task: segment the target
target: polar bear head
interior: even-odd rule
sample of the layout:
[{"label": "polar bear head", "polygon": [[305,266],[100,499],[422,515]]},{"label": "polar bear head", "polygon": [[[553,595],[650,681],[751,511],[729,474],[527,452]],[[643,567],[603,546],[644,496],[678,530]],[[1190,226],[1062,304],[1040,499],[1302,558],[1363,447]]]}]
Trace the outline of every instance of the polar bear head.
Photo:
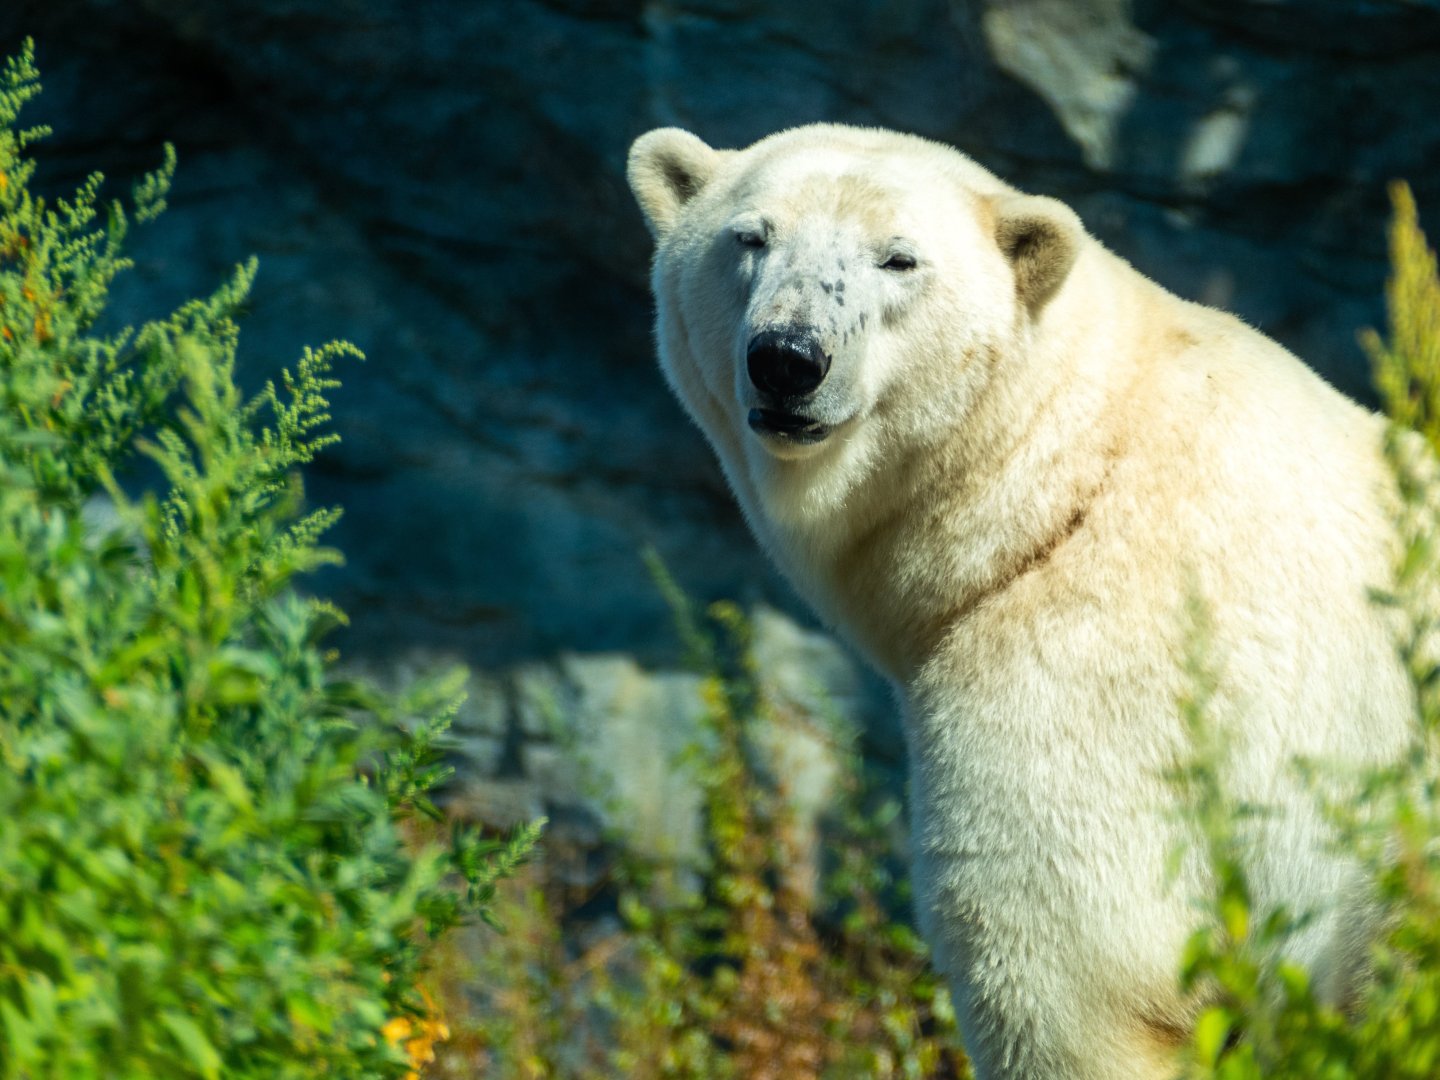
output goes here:
[{"label": "polar bear head", "polygon": [[1052,199],[1020,194],[956,151],[910,135],[832,125],[816,125],[778,133],[742,150],[717,150],[679,128],[657,129],[637,139],[629,154],[628,179],[657,244],[653,275],[661,365],[671,386],[713,443],[742,502],[794,472],[858,475],[890,448],[945,437],[963,418],[1019,335],[1024,336],[1067,278],[1085,233],[1071,210]]}]

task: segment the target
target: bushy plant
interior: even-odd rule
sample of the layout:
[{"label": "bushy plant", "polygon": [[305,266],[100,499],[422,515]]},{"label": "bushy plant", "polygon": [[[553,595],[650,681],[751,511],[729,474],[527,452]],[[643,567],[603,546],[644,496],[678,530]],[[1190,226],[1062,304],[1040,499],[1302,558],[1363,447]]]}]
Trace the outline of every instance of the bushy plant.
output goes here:
[{"label": "bushy plant", "polygon": [[1414,744],[1401,761],[1365,776],[1350,803],[1328,805],[1337,844],[1364,863],[1388,928],[1373,950],[1373,974],[1357,1001],[1336,1006],[1316,998],[1309,973],[1284,959],[1284,941],[1307,912],[1254,911],[1244,869],[1244,815],[1228,802],[1224,786],[1225,740],[1208,723],[1204,704],[1213,677],[1207,672],[1203,612],[1196,610],[1191,699],[1183,704],[1196,736],[1195,756],[1181,773],[1215,873],[1208,925],[1191,940],[1183,975],[1187,987],[1204,987],[1216,1000],[1202,1015],[1187,1054],[1187,1076],[1228,1080],[1431,1080],[1440,1075],[1440,754],[1440,668],[1435,647],[1440,591],[1440,494],[1433,451],[1440,451],[1440,281],[1408,188],[1398,184],[1392,192],[1397,213],[1390,233],[1393,274],[1387,293],[1391,329],[1388,341],[1366,334],[1380,392],[1392,421],[1386,444],[1401,495],[1396,511],[1403,547],[1392,589],[1374,598],[1394,610],[1401,630],[1396,645],[1412,676],[1417,704]]},{"label": "bushy plant", "polygon": [[[427,794],[443,776],[435,745],[460,692],[458,673],[394,699],[340,678],[320,639],[342,614],[291,591],[295,575],[337,558],[318,541],[336,510],[303,511],[298,469],[335,438],[325,432],[331,363],[356,351],[343,343],[304,353],[294,371],[247,400],[235,386],[236,320],[256,267],[244,266],[215,292],[139,329],[98,330],[111,282],[130,265],[122,252],[129,220],[118,202],[102,206],[98,174],[69,199],[48,203],[32,193],[29,149],[45,132],[15,126],[39,85],[29,46],[0,75],[0,1078],[402,1077],[439,1031],[415,985],[435,937],[489,902],[496,879],[520,861],[534,830],[501,845],[460,830],[445,843],[408,848],[396,823],[433,810]],[[171,153],[136,189],[134,220],[147,223],[162,211],[175,159]],[[146,488],[132,478],[138,460],[158,479]]]},{"label": "bushy plant", "polygon": [[656,574],[677,615],[681,636],[702,679],[707,744],[684,763],[702,794],[708,862],[689,886],[665,868],[623,853],[608,887],[620,914],[621,928],[568,948],[559,928],[570,914],[561,891],[533,878],[502,910],[510,935],[485,941],[476,968],[447,976],[448,995],[483,986],[474,1030],[467,1031],[460,1006],[447,1009],[458,1027],[455,1042],[441,1058],[441,1075],[563,1080],[622,1076],[641,1079],[961,1078],[969,1075],[944,987],[930,969],[924,944],[891,913],[904,903],[887,868],[883,828],[898,810],[893,800],[867,799],[857,760],[850,760],[848,788],[838,803],[826,847],[834,856],[822,895],[814,896],[797,880],[798,840],[783,790],[765,782],[755,764],[752,731],[777,706],[753,663],[748,624],[736,607],[723,603],[697,613],[657,565]]}]

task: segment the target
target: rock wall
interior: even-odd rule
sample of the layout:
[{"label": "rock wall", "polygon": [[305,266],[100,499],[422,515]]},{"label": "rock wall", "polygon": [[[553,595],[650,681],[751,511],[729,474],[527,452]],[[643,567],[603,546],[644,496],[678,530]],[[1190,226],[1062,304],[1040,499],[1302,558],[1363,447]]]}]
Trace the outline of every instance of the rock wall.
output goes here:
[{"label": "rock wall", "polygon": [[[118,297],[135,318],[213,285],[231,264],[257,252],[262,268],[242,352],[251,379],[293,360],[301,343],[345,336],[369,353],[334,401],[343,443],[313,470],[312,497],[348,508],[334,536],[350,562],[318,583],[356,616],[344,650],[372,665],[415,649],[492,669],[553,661],[561,651],[621,656],[601,684],[675,662],[675,634],[639,553],[652,544],[692,593],[799,610],[747,538],[714,464],[653,371],[646,278],[648,240],[622,180],[628,141],[653,125],[683,124],[719,145],[741,144],[782,126],[822,119],[900,127],[954,143],[1020,186],[1066,198],[1108,244],[1181,295],[1229,307],[1288,344],[1344,389],[1364,395],[1367,381],[1355,331],[1381,321],[1387,180],[1408,177],[1436,235],[1440,221],[1440,0],[900,0],[88,0],[11,0],[0,9],[0,49],[35,35],[48,90],[34,112],[58,130],[43,150],[43,181],[63,186],[96,166],[122,180],[157,161],[162,140],[177,142],[182,165],[169,216],[139,237],[140,265]],[[510,753],[491,763],[524,775],[530,759]],[[882,726],[871,745],[897,751],[893,729]]]}]

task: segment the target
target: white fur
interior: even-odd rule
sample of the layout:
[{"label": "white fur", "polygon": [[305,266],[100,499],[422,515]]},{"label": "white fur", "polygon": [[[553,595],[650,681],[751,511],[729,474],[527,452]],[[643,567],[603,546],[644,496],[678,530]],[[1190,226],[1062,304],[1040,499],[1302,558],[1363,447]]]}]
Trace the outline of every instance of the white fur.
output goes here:
[{"label": "white fur", "polygon": [[[1324,850],[1325,827],[1287,765],[1297,754],[1355,764],[1385,759],[1408,742],[1411,696],[1386,625],[1366,591],[1389,582],[1394,548],[1378,419],[1338,395],[1282,348],[1228,315],[1176,299],[1100,246],[1059,203],[1022,195],[950,148],[887,132],[820,125],[780,133],[741,151],[717,151],[675,129],[649,133],[631,151],[631,182],[658,242],[653,275],[661,369],[711,442],[757,538],[813,605],[897,684],[905,705],[913,788],[915,872],[921,925],[950,981],[977,1076],[1111,1080],[1172,1075],[1174,1047],[1199,1007],[1179,993],[1175,974],[1208,872],[1192,859],[1170,883],[1163,868],[1180,840],[1173,789],[1162,776],[1187,749],[1180,714],[1185,598],[1195,588],[1209,608],[1220,684],[1211,713],[1235,733],[1232,791],[1275,808],[1257,827],[1251,878],[1257,901],[1317,915],[1293,947],[1330,999],[1342,999],[1358,974],[1371,921],[1349,864]],[[815,326],[835,359],[813,407],[836,427],[819,445],[796,446],[749,431],[745,342],[775,320]],[[900,275],[877,265],[897,236],[918,250],[919,266]],[[767,228],[763,251],[737,245],[734,229]],[[835,307],[833,285],[843,277],[847,303]]]}]

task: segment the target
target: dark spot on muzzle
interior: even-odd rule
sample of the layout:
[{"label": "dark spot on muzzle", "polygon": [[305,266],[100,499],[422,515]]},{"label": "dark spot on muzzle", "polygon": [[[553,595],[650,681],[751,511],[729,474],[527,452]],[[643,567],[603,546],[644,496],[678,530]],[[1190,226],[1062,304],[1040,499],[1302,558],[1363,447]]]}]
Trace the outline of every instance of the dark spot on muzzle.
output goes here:
[{"label": "dark spot on muzzle", "polygon": [[804,397],[814,392],[827,376],[831,361],[815,336],[804,331],[788,330],[766,330],[752,337],[747,350],[747,370],[751,382],[762,394],[779,401]]}]

